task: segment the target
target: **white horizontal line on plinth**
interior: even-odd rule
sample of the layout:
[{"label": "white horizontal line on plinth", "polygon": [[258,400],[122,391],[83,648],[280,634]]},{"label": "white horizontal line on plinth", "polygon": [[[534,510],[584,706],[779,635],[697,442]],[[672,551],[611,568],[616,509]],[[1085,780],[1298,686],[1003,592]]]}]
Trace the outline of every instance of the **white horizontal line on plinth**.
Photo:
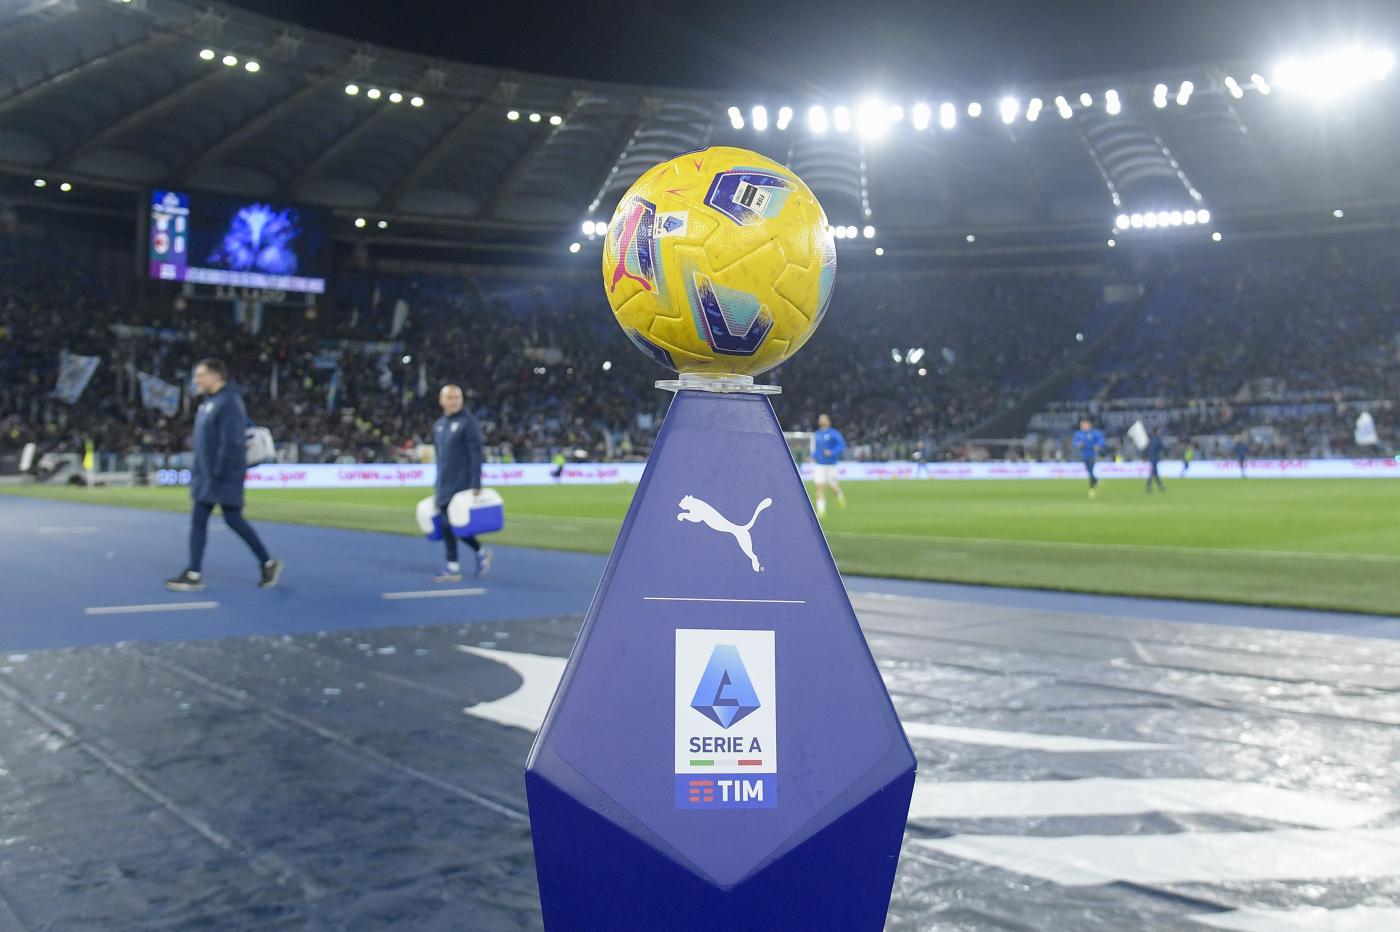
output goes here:
[{"label": "white horizontal line on plinth", "polygon": [[647,596],[642,599],[649,601],[715,602],[724,603],[778,604],[806,604],[806,600],[774,599],[717,598],[703,597],[680,597],[658,596]]}]

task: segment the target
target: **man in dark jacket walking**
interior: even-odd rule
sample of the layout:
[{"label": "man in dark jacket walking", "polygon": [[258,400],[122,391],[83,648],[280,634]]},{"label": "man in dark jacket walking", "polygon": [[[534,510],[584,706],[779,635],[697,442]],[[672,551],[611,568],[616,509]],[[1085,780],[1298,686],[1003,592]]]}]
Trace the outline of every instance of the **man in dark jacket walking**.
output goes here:
[{"label": "man in dark jacket walking", "polygon": [[166,581],[165,587],[174,591],[203,591],[202,561],[206,544],[208,520],[214,508],[219,506],[227,524],[250,548],[260,563],[260,588],[270,588],[278,584],[283,561],[271,558],[255,531],[242,515],[246,466],[245,432],[249,422],[244,403],[236,388],[229,384],[226,365],[218,359],[205,359],[196,364],[193,381],[204,399],[196,414],[193,439],[194,459],[191,481],[193,507],[189,543],[190,556],[187,568],[179,575]]},{"label": "man in dark jacket walking", "polygon": [[1155,428],[1151,433],[1149,441],[1144,453],[1150,465],[1150,471],[1146,484],[1146,493],[1152,493],[1154,480],[1160,492],[1165,492],[1165,488],[1159,472],[1160,462],[1165,452],[1166,446],[1159,432]]},{"label": "man in dark jacket walking", "polygon": [[[435,582],[446,583],[461,582],[462,576],[458,555],[458,540],[447,520],[448,505],[457,493],[469,490],[475,494],[480,492],[484,447],[480,428],[475,418],[464,408],[464,396],[460,386],[449,384],[442,388],[438,402],[444,414],[435,422],[433,431],[437,468],[434,496],[437,509],[443,513],[443,538],[446,550],[446,567],[443,573],[433,577]],[[464,539],[475,554],[477,576],[483,576],[489,569],[493,553],[473,535]]]}]

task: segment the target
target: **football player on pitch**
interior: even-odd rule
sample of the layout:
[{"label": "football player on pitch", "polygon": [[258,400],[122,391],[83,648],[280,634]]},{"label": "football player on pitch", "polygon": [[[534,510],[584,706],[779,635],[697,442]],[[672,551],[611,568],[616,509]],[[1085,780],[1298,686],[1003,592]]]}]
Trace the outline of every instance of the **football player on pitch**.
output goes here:
[{"label": "football player on pitch", "polygon": [[838,465],[841,455],[846,450],[846,443],[841,433],[831,426],[829,414],[821,413],[818,420],[818,430],[813,435],[812,445],[814,462],[813,475],[816,491],[816,508],[818,517],[824,516],[826,511],[825,491],[828,484],[836,495],[840,507],[846,507],[844,494],[837,480]]}]

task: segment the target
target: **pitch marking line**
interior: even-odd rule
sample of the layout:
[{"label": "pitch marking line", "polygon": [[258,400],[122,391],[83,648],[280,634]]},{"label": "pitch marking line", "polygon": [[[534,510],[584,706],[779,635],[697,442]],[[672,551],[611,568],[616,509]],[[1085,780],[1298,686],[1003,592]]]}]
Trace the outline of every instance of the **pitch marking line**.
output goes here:
[{"label": "pitch marking line", "polygon": [[386,600],[399,600],[454,597],[483,595],[488,591],[484,588],[464,588],[462,589],[439,589],[418,591],[396,592],[388,592],[382,593],[382,598]]},{"label": "pitch marking line", "polygon": [[89,607],[84,609],[85,615],[102,615],[127,614],[183,611],[213,609],[218,607],[219,603],[215,601],[205,601],[201,602],[185,602]]},{"label": "pitch marking line", "polygon": [[729,603],[764,604],[806,604],[806,600],[766,599],[720,598],[684,597],[645,596],[642,600],[651,601],[694,602]]}]

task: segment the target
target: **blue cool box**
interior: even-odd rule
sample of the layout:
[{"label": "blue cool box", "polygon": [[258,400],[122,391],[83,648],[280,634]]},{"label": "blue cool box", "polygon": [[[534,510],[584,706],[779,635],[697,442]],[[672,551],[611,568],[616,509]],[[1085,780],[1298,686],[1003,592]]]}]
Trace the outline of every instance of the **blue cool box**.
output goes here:
[{"label": "blue cool box", "polygon": [[[500,531],[504,526],[504,507],[500,495],[492,489],[485,489],[475,498],[468,492],[458,493],[448,505],[447,516],[457,537],[465,537]],[[443,536],[443,515],[437,510],[433,498],[429,497],[421,501],[417,507],[417,519],[421,530],[429,541],[441,541]]]}]

